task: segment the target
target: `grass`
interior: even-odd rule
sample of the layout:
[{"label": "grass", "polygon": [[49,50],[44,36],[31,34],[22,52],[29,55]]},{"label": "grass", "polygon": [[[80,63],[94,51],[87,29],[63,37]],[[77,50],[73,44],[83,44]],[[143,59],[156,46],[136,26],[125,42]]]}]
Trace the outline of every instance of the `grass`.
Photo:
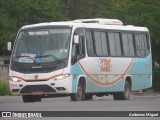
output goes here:
[{"label": "grass", "polygon": [[10,88],[9,89],[9,84],[5,81],[0,81],[0,95],[2,96],[7,95],[11,95]]}]

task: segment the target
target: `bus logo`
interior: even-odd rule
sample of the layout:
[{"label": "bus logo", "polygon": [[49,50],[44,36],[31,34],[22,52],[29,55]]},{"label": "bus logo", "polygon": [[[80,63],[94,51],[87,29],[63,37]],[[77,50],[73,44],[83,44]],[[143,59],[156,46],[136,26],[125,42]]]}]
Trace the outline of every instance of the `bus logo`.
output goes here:
[{"label": "bus logo", "polygon": [[38,75],[35,75],[34,78],[37,79],[38,79]]},{"label": "bus logo", "polygon": [[111,70],[111,63],[110,65],[111,59],[99,59],[99,66],[101,67],[101,71],[104,72],[110,72]]}]

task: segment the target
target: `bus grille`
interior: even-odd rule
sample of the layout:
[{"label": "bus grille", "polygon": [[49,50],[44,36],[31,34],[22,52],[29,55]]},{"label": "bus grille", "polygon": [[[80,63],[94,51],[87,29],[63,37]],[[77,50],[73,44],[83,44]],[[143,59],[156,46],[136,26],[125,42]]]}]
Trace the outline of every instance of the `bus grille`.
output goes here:
[{"label": "bus grille", "polygon": [[25,87],[21,89],[20,93],[31,93],[37,91],[43,91],[44,93],[51,92],[56,92],[56,90],[51,87],[47,85],[29,85],[25,86]]}]

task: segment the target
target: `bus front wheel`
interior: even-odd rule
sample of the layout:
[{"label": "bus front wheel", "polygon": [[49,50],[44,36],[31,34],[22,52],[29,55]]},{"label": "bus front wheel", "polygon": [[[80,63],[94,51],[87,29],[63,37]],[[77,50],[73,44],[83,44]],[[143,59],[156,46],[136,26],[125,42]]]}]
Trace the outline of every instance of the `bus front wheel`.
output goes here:
[{"label": "bus front wheel", "polygon": [[85,93],[83,85],[79,82],[78,84],[77,91],[76,93],[72,93],[70,96],[72,101],[81,101],[85,99]]},{"label": "bus front wheel", "polygon": [[124,87],[124,91],[122,92],[117,92],[113,94],[114,101],[115,100],[129,100],[130,97],[131,87],[128,81],[125,81]]},{"label": "bus front wheel", "polygon": [[22,98],[23,102],[41,102],[41,96],[37,95],[38,96],[34,95],[22,95]]},{"label": "bus front wheel", "polygon": [[35,96],[31,95],[22,95],[22,98],[23,102],[35,102]]}]

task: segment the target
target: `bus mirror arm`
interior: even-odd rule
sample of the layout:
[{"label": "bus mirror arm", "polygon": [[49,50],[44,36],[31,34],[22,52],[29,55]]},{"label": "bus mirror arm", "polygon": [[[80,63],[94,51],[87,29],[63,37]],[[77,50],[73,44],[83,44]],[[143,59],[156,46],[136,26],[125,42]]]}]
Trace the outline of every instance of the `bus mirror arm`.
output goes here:
[{"label": "bus mirror arm", "polygon": [[78,54],[77,56],[77,60],[79,60],[85,57],[85,55],[83,54]]},{"label": "bus mirror arm", "polygon": [[72,49],[72,54],[71,63],[74,64],[77,60],[77,53],[76,44],[73,44]]}]

